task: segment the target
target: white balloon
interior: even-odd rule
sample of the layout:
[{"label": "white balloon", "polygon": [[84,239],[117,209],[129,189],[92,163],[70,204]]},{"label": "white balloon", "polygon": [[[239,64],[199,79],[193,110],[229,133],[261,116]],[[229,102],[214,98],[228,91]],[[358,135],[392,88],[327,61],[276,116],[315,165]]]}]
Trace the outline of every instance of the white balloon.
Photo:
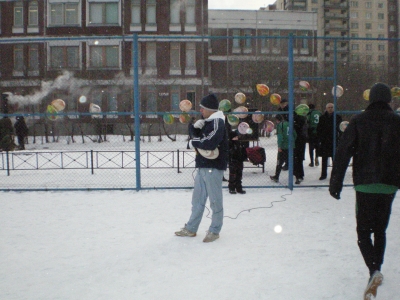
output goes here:
[{"label": "white balloon", "polygon": [[87,99],[86,96],[82,95],[82,97],[81,95],[78,101],[80,102],[78,103],[86,103]]}]

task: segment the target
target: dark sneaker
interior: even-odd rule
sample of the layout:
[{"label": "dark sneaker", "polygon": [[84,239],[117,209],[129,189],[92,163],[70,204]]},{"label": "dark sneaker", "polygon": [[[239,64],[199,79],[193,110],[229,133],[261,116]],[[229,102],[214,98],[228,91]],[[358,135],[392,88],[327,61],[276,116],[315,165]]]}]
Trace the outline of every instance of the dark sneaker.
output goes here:
[{"label": "dark sneaker", "polygon": [[188,230],[185,227],[183,228],[179,231],[175,232],[175,235],[182,237],[195,237],[196,235],[196,233],[194,232],[192,232]]},{"label": "dark sneaker", "polygon": [[319,162],[318,158],[315,158],[315,166],[319,166]]},{"label": "dark sneaker", "polygon": [[380,271],[376,270],[370,278],[365,291],[364,294],[364,300],[367,300],[372,299],[372,295],[375,298],[377,294],[377,290],[380,285],[382,284],[383,280],[383,276]]},{"label": "dark sneaker", "polygon": [[236,191],[233,189],[229,189],[229,193],[232,194],[236,194]]},{"label": "dark sneaker", "polygon": [[295,184],[300,184],[301,182],[299,178],[296,178]]},{"label": "dark sneaker", "polygon": [[284,166],[283,166],[281,170],[283,171],[287,171],[288,170],[288,166],[286,165]]},{"label": "dark sneaker", "polygon": [[314,167],[314,163],[313,162],[309,164],[310,167]]},{"label": "dark sneaker", "polygon": [[203,240],[203,242],[208,243],[208,242],[212,242],[219,238],[219,234],[216,234],[208,231],[206,236]]},{"label": "dark sneaker", "polygon": [[274,176],[270,176],[270,179],[275,182],[279,182],[279,179]]},{"label": "dark sneaker", "polygon": [[326,176],[322,176],[318,179],[320,180],[324,180],[328,177]]}]

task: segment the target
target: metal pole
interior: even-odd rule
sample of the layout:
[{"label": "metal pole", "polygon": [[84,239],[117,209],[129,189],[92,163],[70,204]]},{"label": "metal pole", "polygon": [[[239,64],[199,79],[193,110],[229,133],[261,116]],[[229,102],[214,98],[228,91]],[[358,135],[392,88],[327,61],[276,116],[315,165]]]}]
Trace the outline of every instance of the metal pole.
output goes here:
[{"label": "metal pole", "polygon": [[132,54],[133,76],[133,94],[134,110],[135,144],[135,149],[136,171],[136,189],[138,192],[141,188],[141,180],[140,157],[140,101],[139,86],[139,82],[138,65],[139,67],[138,58],[138,35],[133,33],[132,50]]},{"label": "metal pole", "polygon": [[290,190],[293,190],[293,145],[295,141],[293,141],[293,132],[294,114],[293,116],[294,110],[294,67],[293,62],[294,64],[293,53],[293,36],[292,32],[289,36],[288,55],[288,84],[289,116],[289,156],[288,160],[289,164],[289,177],[288,181]]}]

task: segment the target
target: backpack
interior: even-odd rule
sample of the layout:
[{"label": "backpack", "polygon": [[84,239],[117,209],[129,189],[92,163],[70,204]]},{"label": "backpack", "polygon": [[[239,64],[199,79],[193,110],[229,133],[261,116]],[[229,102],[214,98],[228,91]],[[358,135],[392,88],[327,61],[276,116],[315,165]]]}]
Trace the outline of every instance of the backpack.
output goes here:
[{"label": "backpack", "polygon": [[250,147],[246,148],[247,158],[248,156],[249,161],[255,165],[263,164],[266,160],[266,158],[265,149],[261,147],[257,146],[253,147]]}]

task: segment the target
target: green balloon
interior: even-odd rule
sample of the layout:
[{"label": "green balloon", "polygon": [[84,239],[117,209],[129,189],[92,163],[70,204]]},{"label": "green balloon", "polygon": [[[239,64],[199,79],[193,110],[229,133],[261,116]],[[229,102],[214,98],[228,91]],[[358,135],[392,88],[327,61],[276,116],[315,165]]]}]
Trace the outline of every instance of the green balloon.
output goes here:
[{"label": "green balloon", "polygon": [[227,116],[228,123],[232,126],[235,126],[239,124],[239,118],[235,115],[231,114]]},{"label": "green balloon", "polygon": [[229,100],[225,99],[223,100],[221,100],[219,104],[219,110],[225,112],[227,112],[231,110],[231,102]]},{"label": "green balloon", "polygon": [[301,116],[305,116],[307,115],[309,111],[309,107],[305,104],[302,104],[298,105],[295,109],[295,113]]}]

